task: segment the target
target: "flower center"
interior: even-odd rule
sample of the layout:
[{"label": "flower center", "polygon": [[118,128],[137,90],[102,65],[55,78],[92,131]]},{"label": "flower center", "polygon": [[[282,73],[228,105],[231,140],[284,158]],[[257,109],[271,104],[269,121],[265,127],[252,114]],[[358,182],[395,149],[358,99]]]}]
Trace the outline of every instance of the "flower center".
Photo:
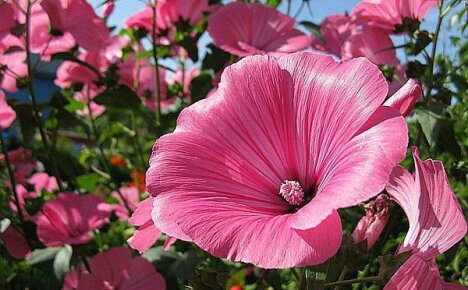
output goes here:
[{"label": "flower center", "polygon": [[304,199],[305,195],[302,187],[298,181],[285,180],[282,184],[281,184],[279,193],[290,205],[297,206],[301,205],[304,201]]}]

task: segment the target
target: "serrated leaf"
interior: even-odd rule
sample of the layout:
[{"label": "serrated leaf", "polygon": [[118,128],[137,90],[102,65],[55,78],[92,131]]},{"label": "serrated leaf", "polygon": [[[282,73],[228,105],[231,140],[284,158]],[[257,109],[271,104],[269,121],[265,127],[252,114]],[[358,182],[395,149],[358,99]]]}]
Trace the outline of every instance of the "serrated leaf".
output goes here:
[{"label": "serrated leaf", "polygon": [[73,252],[72,246],[66,245],[60,249],[56,255],[53,263],[53,267],[55,276],[59,279],[62,279],[66,272],[67,273],[70,269],[70,262]]}]

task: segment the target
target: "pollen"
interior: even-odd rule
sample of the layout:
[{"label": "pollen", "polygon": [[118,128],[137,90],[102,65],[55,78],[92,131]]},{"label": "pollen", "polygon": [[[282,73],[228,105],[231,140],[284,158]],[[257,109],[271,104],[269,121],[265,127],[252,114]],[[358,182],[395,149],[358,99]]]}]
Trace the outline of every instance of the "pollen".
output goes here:
[{"label": "pollen", "polygon": [[304,201],[304,195],[305,195],[302,187],[299,182],[295,181],[285,180],[281,185],[279,193],[290,205],[297,206],[301,205]]}]

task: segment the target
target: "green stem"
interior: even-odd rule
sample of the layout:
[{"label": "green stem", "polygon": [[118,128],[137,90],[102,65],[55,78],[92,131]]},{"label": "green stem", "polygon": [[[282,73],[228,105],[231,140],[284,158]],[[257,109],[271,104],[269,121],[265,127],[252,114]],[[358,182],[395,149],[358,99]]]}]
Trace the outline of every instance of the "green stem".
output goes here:
[{"label": "green stem", "polygon": [[442,11],[444,2],[444,0],[440,0],[439,13],[439,14],[436,26],[436,30],[434,34],[433,44],[431,54],[431,56],[429,60],[430,73],[428,83],[428,87],[426,97],[426,105],[429,101],[430,97],[433,87],[434,69],[435,59],[437,47],[438,39],[441,27],[443,21],[444,15]]},{"label": "green stem", "polygon": [[0,130],[0,141],[2,150],[10,181],[10,185],[13,193],[14,200],[17,210],[19,220],[27,242],[30,248],[33,249],[31,240],[30,240],[24,218],[23,212],[19,198],[16,188],[16,182],[14,176],[14,174],[9,158],[5,140],[4,140],[2,132]]},{"label": "green stem", "polygon": [[[344,266],[342,270],[338,279],[338,282],[343,281],[346,276],[346,275],[348,272],[349,268],[346,266]],[[335,290],[339,290],[340,288],[340,286],[337,286],[333,289]]]},{"label": "green stem", "polygon": [[[155,72],[156,104],[156,110],[155,108],[156,116],[156,125],[159,132],[161,125],[162,118],[161,105],[161,94],[160,85],[159,66],[157,54],[157,43],[156,36],[157,38],[156,29],[156,22],[157,12],[156,14],[157,0],[152,3],[153,18],[152,16],[152,52],[155,65]],[[160,132],[157,133],[160,134]]]},{"label": "green stem", "polygon": [[353,279],[340,281],[329,283],[324,284],[324,287],[334,287],[348,285],[358,283],[366,283],[368,282],[377,283],[382,281],[382,278],[378,276],[375,276],[371,277],[366,277]]},{"label": "green stem", "polygon": [[34,78],[30,47],[30,36],[31,16],[32,2],[29,0],[28,1],[26,13],[26,33],[25,37],[26,55],[26,61],[28,73],[28,79],[27,86],[33,109],[35,120],[39,130],[44,148],[48,155],[50,163],[51,163],[54,176],[57,178],[59,190],[62,191],[64,190],[61,177],[50,146],[46,132],[42,122],[42,114],[38,107],[37,100],[34,88]]}]

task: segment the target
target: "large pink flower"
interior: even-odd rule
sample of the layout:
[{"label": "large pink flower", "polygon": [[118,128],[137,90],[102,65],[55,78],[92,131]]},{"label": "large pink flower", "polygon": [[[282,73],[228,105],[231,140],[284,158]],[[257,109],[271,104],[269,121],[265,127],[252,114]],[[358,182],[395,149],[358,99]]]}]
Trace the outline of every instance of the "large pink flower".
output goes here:
[{"label": "large pink flower", "polygon": [[13,122],[16,118],[16,113],[7,103],[5,95],[1,89],[0,91],[0,130],[3,129],[8,128]]},{"label": "large pink flower", "polygon": [[352,33],[357,30],[357,25],[351,21],[351,17],[347,15],[341,14],[334,14],[329,16],[324,19],[320,26],[320,32],[323,38],[323,40],[313,35],[312,38],[312,47],[316,50],[324,52],[331,53],[337,56],[341,57],[342,46]]},{"label": "large pink flower", "polygon": [[438,272],[435,262],[435,257],[449,249],[465,236],[467,229],[466,220],[455,195],[451,189],[442,162],[430,160],[422,161],[419,156],[417,149],[413,147],[413,155],[415,166],[414,176],[403,167],[396,167],[392,172],[389,184],[386,189],[389,194],[403,209],[409,220],[409,230],[403,243],[398,249],[398,253],[411,251],[412,255],[397,271],[386,286],[385,290],[396,289],[414,290],[419,289],[455,289],[456,285],[444,282]]},{"label": "large pink flower", "polygon": [[397,25],[402,25],[405,19],[411,19],[422,20],[430,8],[438,6],[436,0],[364,0],[356,6],[352,13],[353,16],[357,21],[393,31],[395,30]]},{"label": "large pink flower", "polygon": [[208,22],[208,31],[216,46],[235,55],[241,56],[245,56],[257,54],[269,54],[275,56],[285,55],[290,53],[299,51],[304,49],[310,44],[311,38],[295,28],[294,27],[295,23],[294,19],[274,9],[261,4],[249,4],[237,2],[233,2],[219,9],[210,16]]},{"label": "large pink flower", "polygon": [[166,289],[166,284],[163,277],[158,273],[149,261],[141,257],[132,257],[128,249],[120,247],[115,247],[106,252],[98,254],[89,260],[89,264],[90,272],[82,266],[68,273],[65,277],[63,290],[70,290],[111,289],[120,290],[130,290],[134,289],[145,290],[161,290]]},{"label": "large pink flower", "polygon": [[107,27],[103,21],[96,15],[91,5],[84,0],[42,0],[41,5],[48,14],[53,32],[59,34],[69,32],[80,46],[89,51],[98,50],[109,37],[109,32]]},{"label": "large pink flower", "polygon": [[105,201],[104,199],[90,194],[80,196],[74,193],[69,192],[67,193],[62,193],[52,200],[46,202],[41,212],[34,216],[32,219],[37,225],[37,233],[40,240],[48,247],[58,246],[66,244],[82,244],[92,240],[88,233],[93,230],[99,228],[107,222],[110,212],[101,208]]},{"label": "large pink flower", "polygon": [[382,106],[388,89],[385,79],[376,66],[363,58],[337,63],[329,56],[306,53],[298,53],[276,59],[266,56],[248,57],[225,69],[218,89],[211,97],[196,103],[181,112],[175,132],[159,139],[155,145],[147,176],[147,189],[155,197],[153,213],[154,224],[166,234],[185,240],[192,240],[202,248],[216,256],[252,263],[263,268],[284,268],[320,264],[335,254],[341,242],[341,224],[337,209],[356,205],[374,196],[384,188],[393,166],[403,158],[407,143],[407,128],[403,118],[395,109]]}]

